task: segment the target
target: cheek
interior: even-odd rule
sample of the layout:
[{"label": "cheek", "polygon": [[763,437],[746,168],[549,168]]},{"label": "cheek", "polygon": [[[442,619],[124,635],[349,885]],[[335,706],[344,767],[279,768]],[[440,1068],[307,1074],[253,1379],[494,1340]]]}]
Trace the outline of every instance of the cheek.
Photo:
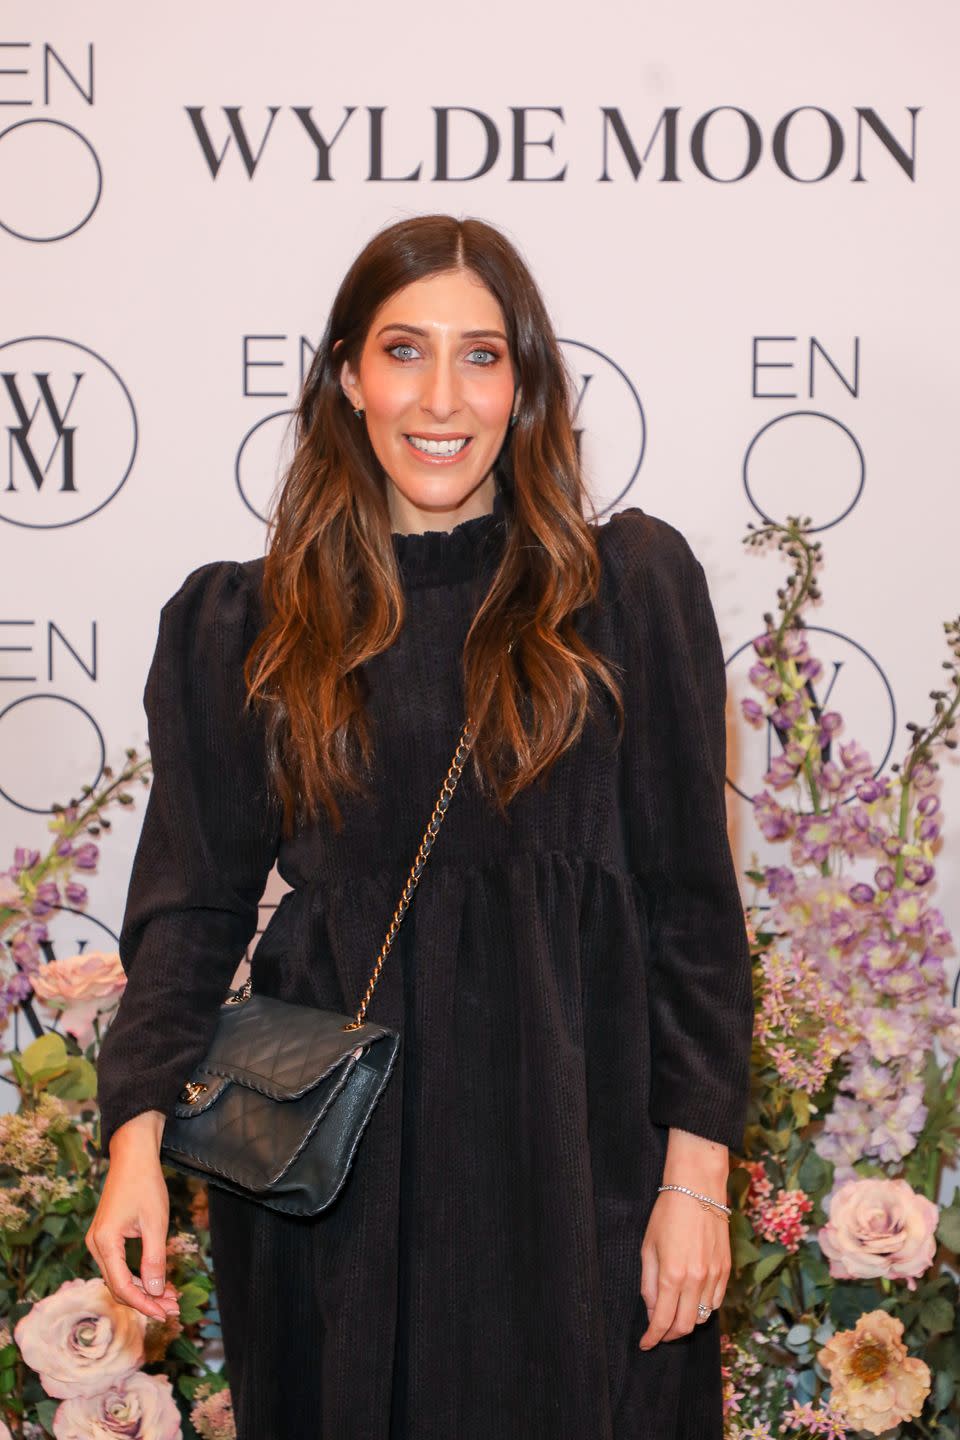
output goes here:
[{"label": "cheek", "polygon": [[365,368],[363,375],[363,386],[364,402],[368,417],[371,421],[388,423],[402,415],[416,401],[417,391],[415,379],[409,371],[376,363]]},{"label": "cheek", "polygon": [[484,377],[473,384],[469,389],[468,402],[479,422],[488,428],[498,429],[507,424],[512,410],[514,391],[512,379],[506,371],[497,376]]}]

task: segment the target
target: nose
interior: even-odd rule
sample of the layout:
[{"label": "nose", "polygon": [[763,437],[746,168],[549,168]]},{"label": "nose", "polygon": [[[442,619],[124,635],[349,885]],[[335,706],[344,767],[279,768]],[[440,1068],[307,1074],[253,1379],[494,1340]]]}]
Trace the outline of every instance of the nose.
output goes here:
[{"label": "nose", "polygon": [[461,407],[460,387],[456,367],[452,360],[439,355],[425,377],[421,401],[422,407],[438,420],[445,420]]}]

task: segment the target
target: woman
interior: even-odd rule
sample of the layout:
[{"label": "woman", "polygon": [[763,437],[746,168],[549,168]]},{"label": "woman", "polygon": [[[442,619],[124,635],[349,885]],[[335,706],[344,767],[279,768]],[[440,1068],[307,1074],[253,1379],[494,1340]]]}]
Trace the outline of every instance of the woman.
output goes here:
[{"label": "woman", "polygon": [[[297,449],[279,500],[266,559],[202,565],[164,606],[145,697],[155,769],[119,944],[129,982],[100,1054],[101,1142],[112,1163],[87,1242],[114,1296],[149,1315],[163,1315],[176,1297],[163,1283],[167,1196],[157,1156],[163,1121],[212,1034],[217,1008],[254,933],[263,885],[275,859],[289,886],[252,956],[253,990],[349,1014],[359,1003],[467,713],[477,736],[429,863],[378,983],[369,1017],[401,1030],[400,1056],[335,1204],[315,1218],[290,1217],[212,1186],[210,1236],[239,1440],[721,1440],[719,1307],[731,1266],[725,1177],[745,1126],[753,1005],[746,931],[724,819],[724,661],[703,570],[677,529],[633,507],[600,526],[587,522],[562,356],[538,291],[519,254],[493,226],[439,215],[406,220],[373,237],[343,280],[299,403]],[[123,1236],[143,1236],[142,1276],[124,1265]]]}]

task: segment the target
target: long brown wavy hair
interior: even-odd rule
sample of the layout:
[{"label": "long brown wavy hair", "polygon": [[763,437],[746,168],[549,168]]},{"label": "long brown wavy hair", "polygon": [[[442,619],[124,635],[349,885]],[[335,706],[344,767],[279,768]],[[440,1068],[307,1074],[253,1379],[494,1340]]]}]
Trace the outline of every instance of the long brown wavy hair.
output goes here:
[{"label": "long brown wavy hair", "polygon": [[584,515],[586,497],[572,424],[572,389],[540,292],[521,256],[501,232],[485,222],[436,214],[402,220],[376,234],[357,257],[341,283],[295,410],[295,448],[268,525],[272,534],[265,560],[263,594],[268,618],[245,659],[246,703],[265,706],[269,776],[283,807],[283,835],[290,836],[298,819],[316,819],[323,805],[337,831],[343,826],[336,792],[368,793],[364,778],[372,755],[362,665],[394,642],[403,624],[405,601],[392,540],[385,479],[363,426],[357,424],[339,378],[344,359],[355,369],[374,316],[393,294],[419,279],[461,268],[472,271],[499,301],[521,403],[496,463],[507,529],[502,559],[469,630],[463,653],[464,694],[474,727],[471,761],[478,781],[502,811],[517,792],[545,773],[579,737],[590,709],[591,676],[607,688],[623,729],[623,700],[612,667],[585,643],[574,624],[577,612],[598,596],[600,565],[594,529]]}]

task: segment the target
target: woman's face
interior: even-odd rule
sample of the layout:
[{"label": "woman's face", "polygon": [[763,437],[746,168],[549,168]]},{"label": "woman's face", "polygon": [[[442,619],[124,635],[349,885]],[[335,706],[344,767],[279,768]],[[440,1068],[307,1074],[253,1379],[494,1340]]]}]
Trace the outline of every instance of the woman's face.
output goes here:
[{"label": "woman's face", "polygon": [[383,304],[372,321],[355,371],[346,361],[341,369],[341,383],[352,404],[364,410],[363,418],[375,453],[389,481],[388,498],[393,528],[405,531],[451,527],[459,521],[491,510],[494,496],[493,464],[502,446],[514,406],[515,377],[500,304],[472,271],[459,270],[437,274],[404,287]]}]

